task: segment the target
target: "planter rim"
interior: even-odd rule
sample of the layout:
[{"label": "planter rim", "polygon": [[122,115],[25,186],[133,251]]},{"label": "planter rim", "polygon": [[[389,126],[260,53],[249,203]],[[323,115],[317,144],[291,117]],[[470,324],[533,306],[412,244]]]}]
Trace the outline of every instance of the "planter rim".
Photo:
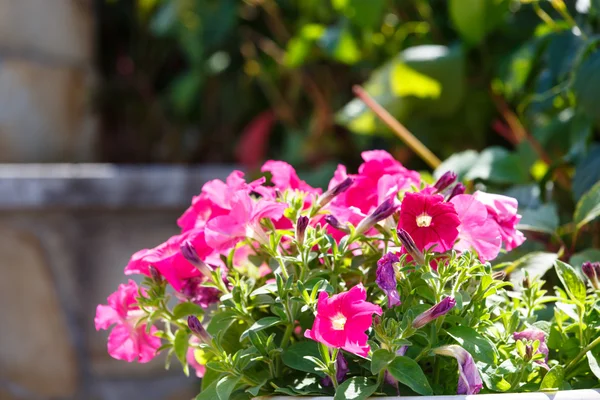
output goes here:
[{"label": "planter rim", "polygon": [[[600,400],[600,389],[580,389],[575,390],[548,392],[514,393],[499,393],[489,394],[467,395],[428,396],[400,396],[372,397],[373,400],[425,400],[429,399],[436,400],[521,400]],[[286,396],[275,396],[271,397],[264,396],[253,399],[255,400],[333,400],[334,398],[330,396],[298,397]]]}]

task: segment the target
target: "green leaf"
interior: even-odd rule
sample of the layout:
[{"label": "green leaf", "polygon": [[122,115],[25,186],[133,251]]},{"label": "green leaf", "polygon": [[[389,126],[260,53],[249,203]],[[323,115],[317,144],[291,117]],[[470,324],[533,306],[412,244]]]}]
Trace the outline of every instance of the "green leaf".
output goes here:
[{"label": "green leaf", "polygon": [[373,354],[371,360],[371,371],[375,376],[382,370],[387,367],[390,362],[394,360],[395,356],[393,353],[388,350],[384,349],[377,349]]},{"label": "green leaf", "polygon": [[576,98],[578,106],[590,116],[598,121],[600,113],[600,104],[597,100],[597,95],[600,91],[600,51],[596,50],[581,64],[575,75],[575,80],[572,88]]},{"label": "green leaf", "polygon": [[398,356],[388,365],[388,372],[397,380],[410,388],[417,393],[423,395],[432,395],[433,392],[426,377],[418,363],[412,359],[404,356]]},{"label": "green leaf", "polygon": [[218,382],[214,381],[207,387],[202,389],[202,392],[196,396],[195,400],[214,400],[218,398],[216,387]]},{"label": "green leaf", "polygon": [[589,189],[600,181],[600,144],[593,144],[583,159],[577,163],[573,180],[573,197],[575,201],[578,201]]},{"label": "green leaf", "polygon": [[548,371],[541,383],[540,388],[541,391],[548,390],[560,390],[563,384],[564,378],[564,368],[560,365],[556,365]]},{"label": "green leaf", "polygon": [[403,63],[399,63],[394,64],[391,71],[391,84],[392,82],[391,90],[394,95],[398,97],[407,96],[413,96],[421,98],[437,98],[440,96],[442,88],[438,81],[424,74],[417,71]]},{"label": "green leaf", "polygon": [[250,295],[252,297],[263,294],[277,294],[277,287],[276,283],[269,283],[253,291]]},{"label": "green leaf", "polygon": [[361,56],[361,51],[348,26],[341,24],[340,25],[329,27],[318,41],[319,46],[329,55],[335,59],[344,63],[351,65],[359,61]]},{"label": "green leaf", "polygon": [[577,301],[582,304],[585,302],[586,294],[586,285],[571,265],[565,263],[559,260],[557,260],[555,264],[555,269],[560,280],[572,299]]},{"label": "green leaf", "polygon": [[588,363],[592,372],[596,377],[596,378],[600,379],[600,367],[597,360],[594,356],[590,350],[586,354],[588,361]]},{"label": "green leaf", "polygon": [[372,395],[377,390],[378,384],[365,377],[353,377],[340,384],[336,391],[334,400],[361,400],[366,399]]},{"label": "green leaf", "polygon": [[487,364],[495,364],[496,356],[497,351],[494,345],[487,339],[471,328],[466,326],[454,326],[446,332],[476,359],[474,360],[483,362]]},{"label": "green leaf", "polygon": [[511,283],[516,284],[522,282],[526,271],[528,276],[532,279],[542,278],[548,270],[549,270],[553,267],[555,262],[558,258],[558,255],[554,253],[542,252],[534,252],[525,255],[515,261],[506,269],[506,273],[510,274]]},{"label": "green leaf", "polygon": [[378,27],[381,23],[382,16],[385,9],[385,0],[335,0],[331,2],[338,11],[342,11],[345,16],[350,19],[353,24],[364,29],[372,29]]},{"label": "green leaf", "polygon": [[179,329],[175,335],[174,344],[175,353],[177,357],[182,363],[186,363],[186,357],[187,351],[189,344],[189,332],[185,329]]},{"label": "green leaf", "polygon": [[204,79],[201,71],[191,70],[177,77],[169,87],[169,97],[170,101],[177,112],[184,115],[190,112],[195,104]]},{"label": "green leaf", "polygon": [[453,24],[462,38],[468,43],[472,45],[477,45],[481,43],[485,37],[487,33],[491,32],[501,21],[507,9],[506,5],[507,1],[489,0],[450,0],[449,5],[449,13]]},{"label": "green leaf", "polygon": [[557,208],[555,204],[546,204],[534,209],[525,209],[521,210],[522,218],[518,225],[517,229],[532,231],[554,234],[559,224],[559,218]]},{"label": "green leaf", "polygon": [[321,376],[326,376],[323,372],[315,370],[316,364],[305,358],[305,356],[316,357],[314,358],[321,359],[317,343],[313,341],[302,341],[289,346],[282,354],[282,360],[285,365],[295,370],[317,374]]},{"label": "green leaf", "polygon": [[585,225],[600,216],[600,182],[597,182],[587,193],[583,195],[577,204],[574,215],[574,222],[578,230]]},{"label": "green leaf", "polygon": [[206,328],[207,332],[213,336],[216,336],[219,332],[226,331],[231,325],[234,321],[238,317],[236,313],[232,311],[224,311],[214,315],[210,320],[209,324]]},{"label": "green leaf", "polygon": [[228,400],[233,390],[238,383],[242,377],[229,375],[222,378],[218,381],[216,385],[216,389],[217,395],[219,400]]},{"label": "green leaf", "polygon": [[518,155],[500,147],[489,147],[480,153],[479,157],[475,163],[464,178],[470,180],[480,179],[497,183],[526,183],[529,179],[529,174],[527,166],[523,162],[522,158]]},{"label": "green leaf", "polygon": [[435,170],[434,175],[436,179],[440,178],[445,172],[452,171],[456,173],[458,177],[458,180],[462,180],[463,178],[473,166],[479,157],[479,153],[473,150],[467,150],[462,152],[456,153],[451,156],[447,159]]},{"label": "green leaf", "polygon": [[185,303],[180,303],[175,306],[173,310],[173,314],[175,319],[180,319],[192,315],[198,316],[199,315],[203,315],[204,311],[202,307],[194,303],[190,302],[183,302]]},{"label": "green leaf", "polygon": [[587,261],[594,262],[600,262],[600,250],[598,249],[589,248],[574,254],[570,257],[569,262],[570,265],[574,266],[574,268],[579,268],[583,263]]},{"label": "green leaf", "polygon": [[248,333],[251,331],[257,332],[282,323],[281,319],[278,317],[265,317],[255,322],[249,329],[248,329],[241,334],[240,341],[248,337]]}]

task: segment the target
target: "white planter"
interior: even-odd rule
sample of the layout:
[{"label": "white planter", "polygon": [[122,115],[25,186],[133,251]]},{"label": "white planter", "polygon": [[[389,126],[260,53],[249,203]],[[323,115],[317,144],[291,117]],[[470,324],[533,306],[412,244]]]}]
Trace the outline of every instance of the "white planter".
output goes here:
[{"label": "white planter", "polygon": [[[439,396],[410,396],[374,397],[373,400],[600,400],[600,390],[594,389],[583,389],[581,390],[576,390],[552,392],[548,392],[497,394],[463,395]],[[274,397],[260,397],[254,399],[256,400],[333,400],[333,397],[296,397],[276,396]]]}]

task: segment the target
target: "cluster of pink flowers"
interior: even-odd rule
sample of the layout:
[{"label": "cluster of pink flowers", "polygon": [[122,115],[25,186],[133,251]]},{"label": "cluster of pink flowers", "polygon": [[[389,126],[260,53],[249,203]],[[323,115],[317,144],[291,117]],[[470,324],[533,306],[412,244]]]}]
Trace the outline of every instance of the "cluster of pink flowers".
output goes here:
[{"label": "cluster of pink flowers", "polygon": [[[424,185],[418,172],[407,170],[386,151],[369,151],[362,154],[364,162],[356,174],[348,174],[344,166],[339,166],[325,193],[301,180],[289,164],[279,161],[268,161],[261,170],[271,174],[270,184],[263,178],[247,183],[242,172],[235,171],[225,181],[215,180],[207,182],[178,221],[181,233],[154,248],[142,250],[134,254],[125,269],[125,274],[158,275],[170,284],[178,298],[206,307],[218,301],[218,291],[202,284],[208,279],[207,273],[182,252],[182,246],[193,249],[204,267],[225,269],[221,256],[234,253],[233,266],[244,266],[255,244],[269,246],[269,236],[265,218],[277,229],[292,229],[297,223],[284,216],[288,206],[282,193],[296,193],[302,197],[304,210],[319,205],[318,213],[307,222],[312,226],[323,225],[334,238],[339,239],[348,232],[348,224],[353,225],[359,234],[376,234],[375,224],[385,220],[387,224],[398,222],[397,228],[412,238],[417,251],[445,252],[452,249],[459,251],[474,250],[483,261],[493,260],[503,248],[509,250],[521,244],[525,238],[516,228],[519,218],[516,200],[508,197],[483,193],[465,194],[465,187],[456,182],[456,175],[447,172],[434,186]],[[369,351],[366,332],[372,324],[372,314],[381,315],[381,307],[366,301],[366,290],[360,285],[329,298],[326,292],[320,292],[314,327],[304,333],[307,338],[365,357]],[[131,281],[109,297],[108,304],[97,306],[96,329],[107,329],[114,324],[108,343],[108,350],[113,357],[129,361],[147,362],[153,357],[161,342],[152,334],[156,328],[137,324],[140,314],[135,299],[146,294]],[[378,283],[389,296],[389,306],[400,304],[392,264],[398,260],[397,254],[391,253],[379,263]],[[418,324],[424,324],[454,307],[454,300],[449,298],[420,319]],[[405,246],[397,253],[416,254]],[[265,267],[265,275],[272,272]]]}]

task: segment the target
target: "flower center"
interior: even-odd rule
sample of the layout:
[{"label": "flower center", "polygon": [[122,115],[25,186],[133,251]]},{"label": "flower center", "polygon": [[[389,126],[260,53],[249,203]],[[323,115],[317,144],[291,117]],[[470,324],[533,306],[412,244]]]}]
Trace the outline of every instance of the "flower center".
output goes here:
[{"label": "flower center", "polygon": [[418,227],[428,227],[431,225],[432,217],[425,213],[421,214],[422,215],[417,216],[416,221]]},{"label": "flower center", "polygon": [[347,319],[343,314],[339,313],[332,317],[331,320],[332,324],[332,328],[335,330],[343,330],[346,323]]}]

